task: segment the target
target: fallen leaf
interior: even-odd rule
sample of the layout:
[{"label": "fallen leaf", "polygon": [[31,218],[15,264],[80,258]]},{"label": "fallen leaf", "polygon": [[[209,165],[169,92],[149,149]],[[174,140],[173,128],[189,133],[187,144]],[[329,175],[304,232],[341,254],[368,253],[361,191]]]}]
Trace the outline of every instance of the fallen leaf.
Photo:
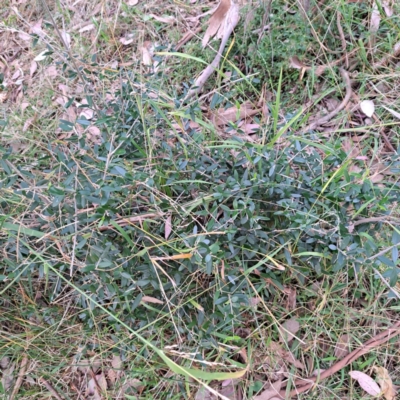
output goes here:
[{"label": "fallen leaf", "polygon": [[144,302],[158,304],[164,304],[164,302],[156,298],[149,296],[143,296],[141,300],[141,302]]},{"label": "fallen leaf", "polygon": [[105,392],[107,389],[107,382],[105,377],[103,373],[100,373],[93,378],[89,381],[87,386],[86,395],[92,399],[90,400],[102,400],[101,392]]},{"label": "fallen leaf", "polygon": [[343,141],[342,143],[342,147],[350,159],[354,159],[358,157],[361,154],[359,146],[355,145],[350,137],[346,137]]},{"label": "fallen leaf", "polygon": [[46,59],[48,50],[45,50],[43,51],[34,58],[34,61],[44,61],[42,60]]},{"label": "fallen leaf", "polygon": [[5,101],[7,98],[7,93],[5,92],[0,92],[0,104],[4,102],[5,102]]},{"label": "fallen leaf", "polygon": [[337,343],[335,347],[334,353],[335,357],[340,358],[342,358],[346,356],[349,352],[349,343],[350,337],[348,334],[344,334],[339,337],[339,338]]},{"label": "fallen leaf", "polygon": [[129,6],[134,6],[138,4],[138,0],[129,0],[125,3]]},{"label": "fallen leaf", "polygon": [[243,102],[239,108],[235,106],[230,107],[226,109],[221,108],[217,110],[214,114],[212,119],[214,124],[217,126],[226,125],[230,122],[234,122],[241,119],[250,117],[260,112],[260,109],[254,109],[251,102]]},{"label": "fallen leaf", "polygon": [[385,398],[387,400],[394,400],[396,396],[397,392],[395,388],[394,387],[392,380],[387,369],[379,366],[380,367],[373,367],[374,372],[375,370],[376,375],[376,379],[381,389],[382,394]]},{"label": "fallen leaf", "polygon": [[70,34],[63,30],[62,32],[61,30],[61,36],[63,40],[63,41],[67,48],[70,48],[71,41],[71,37]]},{"label": "fallen leaf", "polygon": [[272,354],[276,356],[276,357],[293,365],[297,368],[302,370],[306,368],[305,367],[303,363],[295,358],[292,352],[288,350],[283,349],[280,344],[275,342],[271,341],[269,348]]},{"label": "fallen leaf", "polygon": [[370,32],[375,33],[378,31],[380,23],[381,18],[379,10],[375,1],[374,1],[371,15],[370,24]]},{"label": "fallen leaf", "polygon": [[29,118],[25,121],[25,122],[23,126],[22,131],[25,132],[29,129],[33,122],[35,118],[33,117]]},{"label": "fallen leaf", "polygon": [[143,64],[147,66],[151,66],[153,63],[153,47],[151,42],[150,41],[146,41],[143,43],[142,50],[142,60]]},{"label": "fallen leaf", "polygon": [[7,392],[12,388],[14,380],[14,375],[15,363],[11,362],[10,358],[8,357],[3,357],[0,361],[0,366],[2,370],[2,374],[1,383],[5,392]]},{"label": "fallen leaf", "polygon": [[382,1],[382,5],[384,10],[387,17],[391,17],[393,14],[393,1]]},{"label": "fallen leaf", "polygon": [[85,26],[80,29],[79,28],[79,33],[81,33],[89,31],[95,28],[95,25],[93,24],[89,24]]},{"label": "fallen leaf", "polygon": [[224,396],[231,400],[242,400],[242,392],[239,386],[235,380],[231,379],[230,379],[223,381],[221,384],[222,387],[219,393]]},{"label": "fallen leaf", "polygon": [[135,378],[130,378],[123,384],[122,389],[123,394],[132,395],[137,394],[141,394],[143,390],[145,387],[140,380],[139,380]]},{"label": "fallen leaf", "polygon": [[282,385],[282,381],[280,380],[273,383],[265,390],[259,395],[254,397],[253,400],[271,400],[276,398],[277,399],[282,399],[284,398],[280,396],[279,392]]},{"label": "fallen leaf", "polygon": [[37,63],[34,59],[31,63],[31,67],[29,69],[29,74],[31,77],[32,79],[33,74],[36,72],[37,68]]},{"label": "fallen leaf", "polygon": [[57,76],[58,74],[56,67],[53,65],[51,66],[49,66],[46,70],[46,76],[51,77],[49,78],[53,78]]},{"label": "fallen leaf", "polygon": [[134,38],[132,34],[129,34],[125,37],[123,37],[118,40],[124,45],[128,45],[133,42]]},{"label": "fallen leaf", "polygon": [[168,239],[172,231],[172,216],[170,213],[166,220],[165,225],[165,239]]},{"label": "fallen leaf", "polygon": [[353,371],[349,372],[349,374],[353,379],[357,380],[359,384],[366,392],[372,396],[377,396],[379,395],[381,391],[378,385],[371,377],[360,371]]},{"label": "fallen leaf", "polygon": [[300,328],[300,325],[296,318],[291,318],[283,323],[279,328],[280,336],[280,341],[286,342],[290,342],[294,337]]},{"label": "fallen leaf", "polygon": [[293,56],[289,58],[290,66],[296,69],[307,69],[308,67],[302,62],[301,62],[297,56]]},{"label": "fallen leaf", "polygon": [[365,100],[360,103],[360,108],[363,113],[367,116],[370,117],[374,114],[375,108],[374,102],[370,100]]},{"label": "fallen leaf", "polygon": [[45,36],[45,32],[43,31],[41,27],[42,23],[42,19],[39,20],[31,25],[30,26],[30,33],[36,34],[37,35],[41,37]]},{"label": "fallen leaf", "polygon": [[173,24],[177,21],[176,20],[173,16],[169,16],[161,17],[154,14],[150,14],[148,15],[157,21],[168,24]]},{"label": "fallen leaf", "polygon": [[25,41],[28,41],[32,39],[31,35],[28,34],[28,33],[20,31],[17,36],[21,39]]},{"label": "fallen leaf", "polygon": [[217,396],[212,393],[203,386],[197,391],[195,398],[195,400],[216,400],[217,398]]},{"label": "fallen leaf", "polygon": [[225,17],[231,6],[231,0],[221,0],[221,1],[217,8],[209,20],[209,24],[203,38],[202,43],[203,49],[212,37],[217,33],[221,26],[225,18]]},{"label": "fallen leaf", "polygon": [[381,106],[385,109],[395,117],[398,119],[400,119],[400,113],[393,110],[383,105]]}]

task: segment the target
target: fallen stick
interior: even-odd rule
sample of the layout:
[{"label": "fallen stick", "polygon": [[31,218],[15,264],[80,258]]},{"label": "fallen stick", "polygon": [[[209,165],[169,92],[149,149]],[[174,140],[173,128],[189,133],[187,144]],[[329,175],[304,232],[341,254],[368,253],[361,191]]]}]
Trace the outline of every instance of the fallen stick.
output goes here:
[{"label": "fallen stick", "polygon": [[396,336],[400,334],[400,320],[384,331],[370,339],[357,349],[353,351],[345,357],[323,372],[318,376],[298,380],[294,382],[295,388],[287,394],[285,389],[280,391],[280,395],[283,398],[290,398],[306,391],[314,386],[318,381],[318,383],[322,380],[327,378],[350,364],[363,355],[369,353],[372,349],[381,345]]}]

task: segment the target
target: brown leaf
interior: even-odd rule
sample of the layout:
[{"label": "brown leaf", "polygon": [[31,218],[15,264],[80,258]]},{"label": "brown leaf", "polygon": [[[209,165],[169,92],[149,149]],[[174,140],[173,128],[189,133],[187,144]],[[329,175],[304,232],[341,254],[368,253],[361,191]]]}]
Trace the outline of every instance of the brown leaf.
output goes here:
[{"label": "brown leaf", "polygon": [[203,38],[202,43],[203,49],[212,37],[217,33],[223,22],[227,13],[230,8],[231,4],[231,0],[221,0],[221,1],[214,13],[210,18],[208,27]]},{"label": "brown leaf", "polygon": [[165,239],[168,239],[172,231],[172,216],[170,213],[166,220],[165,225]]},{"label": "brown leaf", "polygon": [[290,342],[294,337],[300,328],[300,325],[296,318],[292,318],[284,322],[279,328],[280,337],[280,341],[286,342]]},{"label": "brown leaf", "polygon": [[42,26],[42,19],[41,19],[36,22],[30,25],[30,33],[36,34],[37,35],[41,37],[45,36],[45,32],[42,29],[41,24]]},{"label": "brown leaf", "polygon": [[346,137],[343,141],[342,143],[342,147],[350,159],[354,159],[360,155],[361,153],[358,145],[355,145],[350,137]]},{"label": "brown leaf", "polygon": [[289,311],[293,311],[296,307],[297,293],[295,288],[287,287],[285,287],[284,291],[287,296],[287,299],[285,308]]},{"label": "brown leaf", "polygon": [[15,363],[11,362],[10,358],[8,357],[3,357],[0,361],[0,366],[2,370],[2,375],[1,382],[4,389],[7,392],[12,388],[14,379],[14,375]]},{"label": "brown leaf", "polygon": [[144,302],[158,304],[164,304],[164,302],[156,298],[149,296],[143,296],[141,300],[141,302]]},{"label": "brown leaf", "polygon": [[230,399],[231,400],[242,400],[242,392],[238,384],[236,384],[235,380],[231,379],[230,379],[223,381],[221,384],[222,387],[219,393],[224,396]]},{"label": "brown leaf", "polygon": [[226,125],[230,122],[234,122],[241,119],[250,117],[260,112],[260,110],[253,108],[252,102],[246,102],[240,105],[239,110],[235,105],[227,109],[219,108],[213,116],[213,123],[217,126]]},{"label": "brown leaf", "polygon": [[339,338],[335,348],[334,353],[335,357],[340,358],[342,358],[346,356],[349,352],[349,343],[350,337],[348,334],[344,334],[339,337]]},{"label": "brown leaf", "polygon": [[386,400],[394,400],[396,396],[397,392],[395,388],[394,387],[392,380],[389,374],[387,369],[379,366],[380,367],[373,367],[374,372],[375,370],[376,375],[376,379],[378,383],[380,386],[382,394]]},{"label": "brown leaf", "polygon": [[259,395],[255,396],[253,400],[271,400],[275,398],[278,399],[282,399],[284,398],[280,396],[279,392],[282,385],[282,381],[280,380],[273,383],[265,390]]},{"label": "brown leaf", "polygon": [[297,56],[293,56],[289,58],[290,66],[296,69],[306,69],[308,68],[302,61],[301,62]]}]

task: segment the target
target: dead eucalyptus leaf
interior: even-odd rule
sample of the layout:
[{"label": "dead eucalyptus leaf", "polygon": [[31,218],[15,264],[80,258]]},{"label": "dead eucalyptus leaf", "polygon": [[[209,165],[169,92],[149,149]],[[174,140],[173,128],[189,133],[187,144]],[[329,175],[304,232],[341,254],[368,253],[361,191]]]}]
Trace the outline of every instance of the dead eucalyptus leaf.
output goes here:
[{"label": "dead eucalyptus leaf", "polygon": [[280,380],[273,383],[265,390],[259,395],[254,397],[253,400],[271,400],[275,398],[278,399],[282,399],[284,398],[280,396],[279,392],[281,388],[282,384],[282,380]]},{"label": "dead eucalyptus leaf", "polygon": [[374,0],[370,21],[370,31],[371,33],[375,33],[378,31],[380,23],[381,18],[379,10],[377,5],[375,1]]},{"label": "dead eucalyptus leaf", "polygon": [[286,342],[290,342],[294,337],[300,328],[300,325],[296,318],[291,318],[283,323],[279,328],[280,337],[280,341]]},{"label": "dead eucalyptus leaf", "polygon": [[373,369],[376,374],[376,379],[381,389],[381,393],[384,397],[387,400],[394,400],[396,396],[397,392],[395,388],[394,387],[392,380],[387,369],[383,367],[377,366],[379,367],[373,367]]},{"label": "dead eucalyptus leaf", "polygon": [[213,117],[213,123],[217,126],[226,125],[230,122],[234,122],[241,119],[245,118],[250,117],[260,112],[260,109],[254,109],[252,104],[250,102],[246,102],[241,104],[239,108],[235,106],[225,109],[221,108],[217,110]]},{"label": "dead eucalyptus leaf", "polygon": [[348,373],[353,379],[357,380],[359,384],[366,392],[372,396],[377,396],[379,395],[381,391],[378,385],[371,377],[364,373],[360,371],[352,371]]},{"label": "dead eucalyptus leaf", "polygon": [[337,343],[335,347],[334,353],[335,357],[340,358],[342,358],[346,356],[349,352],[349,343],[350,337],[348,334],[344,334],[339,337],[339,338]]},{"label": "dead eucalyptus leaf", "polygon": [[212,37],[217,33],[221,26],[224,20],[227,13],[231,6],[231,0],[221,0],[219,5],[210,19],[208,27],[205,33],[202,42],[203,49]]},{"label": "dead eucalyptus leaf", "polygon": [[141,302],[151,303],[158,304],[164,304],[164,302],[156,298],[149,296],[143,296],[141,300]]}]

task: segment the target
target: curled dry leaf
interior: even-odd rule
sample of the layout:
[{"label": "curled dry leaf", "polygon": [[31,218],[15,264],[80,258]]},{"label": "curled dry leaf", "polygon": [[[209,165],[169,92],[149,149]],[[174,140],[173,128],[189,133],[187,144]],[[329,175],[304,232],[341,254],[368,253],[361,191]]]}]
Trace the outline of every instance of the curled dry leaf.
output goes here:
[{"label": "curled dry leaf", "polygon": [[280,396],[279,392],[281,388],[282,384],[282,380],[280,380],[273,383],[265,390],[259,395],[255,396],[253,400],[267,400],[278,399],[282,399],[284,398]]},{"label": "curled dry leaf", "polygon": [[280,337],[280,341],[285,342],[290,342],[294,337],[299,330],[300,329],[300,325],[296,318],[291,318],[283,323],[279,328]]},{"label": "curled dry leaf", "polygon": [[394,400],[396,396],[397,392],[395,388],[394,387],[392,380],[389,374],[387,369],[379,366],[380,367],[374,367],[373,370],[375,371],[376,375],[376,379],[381,389],[381,392],[385,399],[386,400]]},{"label": "curled dry leaf", "polygon": [[129,34],[125,37],[123,37],[118,40],[124,45],[128,45],[133,42],[134,39],[132,34]]},{"label": "curled dry leaf", "polygon": [[377,396],[379,395],[381,391],[378,385],[371,377],[364,373],[360,371],[353,371],[349,372],[349,374],[352,378],[356,380],[365,391],[372,396]]},{"label": "curled dry leaf", "polygon": [[374,102],[370,100],[365,100],[360,103],[360,108],[363,113],[367,116],[370,117],[374,114],[375,108]]},{"label": "curled dry leaf", "polygon": [[202,43],[203,49],[212,37],[216,34],[223,24],[225,17],[231,6],[231,0],[221,0],[219,5],[210,19],[208,27],[203,38]]}]

